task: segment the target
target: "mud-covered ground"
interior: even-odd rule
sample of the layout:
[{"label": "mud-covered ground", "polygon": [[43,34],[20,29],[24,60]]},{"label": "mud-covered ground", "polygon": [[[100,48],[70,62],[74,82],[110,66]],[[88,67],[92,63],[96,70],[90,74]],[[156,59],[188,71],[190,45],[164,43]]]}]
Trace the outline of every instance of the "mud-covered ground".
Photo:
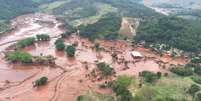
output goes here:
[{"label": "mud-covered ground", "polygon": [[[74,101],[76,97],[83,94],[89,90],[96,91],[102,93],[110,93],[111,91],[107,89],[99,89],[97,84],[100,84],[106,80],[110,80],[112,78],[104,79],[100,81],[94,78],[87,76],[96,66],[97,61],[100,62],[105,62],[112,65],[112,66],[116,72],[116,76],[119,75],[133,75],[137,76],[139,72],[146,70],[156,72],[160,71],[163,72],[167,72],[169,65],[181,65],[187,62],[184,58],[180,57],[173,59],[166,55],[162,57],[148,49],[146,49],[141,46],[135,46],[128,42],[124,41],[114,41],[98,40],[96,41],[104,50],[97,52],[94,48],[93,50],[94,43],[90,42],[88,39],[79,37],[78,35],[74,34],[65,39],[65,45],[76,43],[78,43],[76,50],[75,58],[71,58],[67,57],[65,53],[56,51],[55,48],[54,43],[58,35],[64,32],[65,30],[59,27],[62,23],[57,21],[55,17],[50,15],[36,13],[38,14],[32,14],[20,16],[13,20],[12,21],[13,31],[0,38],[0,49],[1,53],[0,58],[0,101]],[[32,65],[10,64],[5,61],[3,53],[7,48],[18,40],[38,34],[42,34],[43,33],[47,33],[51,36],[51,40],[48,42],[39,42],[34,45],[24,48],[23,51],[28,52],[35,56],[37,56],[41,54],[46,55],[52,55],[57,58],[55,62],[57,66],[53,67],[36,65]],[[48,84],[44,86],[37,88],[33,88],[32,82],[43,76],[48,77]],[[129,53],[134,50],[140,52],[145,56],[141,59],[134,59]],[[114,52],[116,52],[118,56],[118,60],[114,61],[111,55]],[[128,61],[127,65],[121,62],[122,60]],[[87,64],[88,69],[85,68]]]}]

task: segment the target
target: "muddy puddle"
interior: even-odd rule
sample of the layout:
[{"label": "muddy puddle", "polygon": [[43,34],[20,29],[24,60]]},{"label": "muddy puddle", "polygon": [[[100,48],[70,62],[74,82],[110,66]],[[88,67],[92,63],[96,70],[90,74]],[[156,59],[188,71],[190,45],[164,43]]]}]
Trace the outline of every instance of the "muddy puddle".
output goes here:
[{"label": "muddy puddle", "polygon": [[[117,75],[138,75],[139,72],[146,70],[156,72],[160,71],[164,71],[161,67],[157,62],[157,60],[165,61],[169,64],[173,63],[178,64],[184,64],[187,62],[182,58],[176,58],[176,60],[172,60],[171,58],[163,57],[158,57],[158,55],[146,49],[142,48],[135,48],[129,43],[125,41],[114,41],[96,40],[104,50],[98,52],[93,48],[94,44],[87,39],[86,38],[82,38],[75,34],[74,34],[65,39],[65,45],[77,43],[75,58],[68,58],[65,52],[57,51],[55,49],[54,43],[57,38],[51,38],[51,40],[46,42],[38,42],[31,46],[27,47],[21,50],[31,54],[35,56],[44,55],[51,55],[55,57],[56,67],[44,66],[18,65],[13,65],[6,62],[2,55],[0,55],[0,100],[7,101],[70,101],[74,101],[77,96],[84,94],[89,90],[97,91],[101,93],[110,93],[111,91],[107,89],[103,90],[98,88],[98,84],[100,84],[104,81],[92,81],[90,77],[86,77],[96,66],[96,62],[105,62],[111,65],[115,70]],[[31,14],[18,17],[12,21],[13,26],[16,30],[0,38],[0,49],[3,52],[9,45],[13,43],[7,43],[7,42],[13,41],[27,37],[34,36],[37,34],[45,33],[49,33],[51,37],[57,36],[63,32],[64,30],[57,28],[61,23],[57,21],[55,17],[50,15],[42,14]],[[48,85],[38,88],[33,88],[32,82],[43,76],[48,76]],[[153,57],[151,58],[134,59],[129,53],[134,50],[139,51],[146,57]],[[117,54],[118,60],[114,61],[111,55],[115,51]],[[126,64],[121,60],[129,62]],[[89,67],[86,70],[86,64]],[[6,44],[1,45],[2,43],[6,43]]]}]

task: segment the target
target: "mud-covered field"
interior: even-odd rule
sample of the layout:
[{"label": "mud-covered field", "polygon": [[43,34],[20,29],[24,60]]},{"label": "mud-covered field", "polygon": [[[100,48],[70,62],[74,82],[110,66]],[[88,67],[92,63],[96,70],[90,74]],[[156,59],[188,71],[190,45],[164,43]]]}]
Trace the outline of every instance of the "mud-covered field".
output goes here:
[{"label": "mud-covered field", "polygon": [[[138,73],[145,70],[156,72],[168,72],[168,68],[172,65],[181,65],[186,64],[187,60],[182,57],[178,57],[174,59],[167,55],[161,57],[156,53],[148,49],[146,49],[142,46],[133,45],[128,42],[119,40],[115,41],[98,40],[96,41],[104,50],[98,52],[93,48],[94,44],[87,39],[81,37],[75,33],[65,39],[65,45],[76,43],[78,43],[76,50],[77,50],[74,58],[68,58],[64,52],[56,51],[54,43],[58,35],[66,31],[60,28],[61,22],[57,21],[55,17],[50,15],[37,13],[38,14],[32,14],[20,16],[12,20],[12,25],[14,30],[10,33],[6,34],[0,38],[0,101],[74,101],[76,97],[90,90],[96,91],[102,93],[109,93],[112,91],[108,89],[99,89],[98,85],[107,80],[115,79],[116,76],[124,74],[129,75],[133,75],[138,76]],[[12,64],[7,62],[4,57],[4,52],[6,52],[9,46],[13,44],[18,40],[38,34],[42,34],[45,33],[50,34],[51,40],[47,42],[38,42],[31,46],[27,47],[22,50],[31,54],[35,56],[39,56],[40,54],[47,55],[51,55],[56,57],[55,63],[57,65],[53,67],[41,65],[32,65]],[[105,62],[111,65],[114,69],[116,73],[114,77],[104,79],[100,81],[95,78],[87,76],[96,66],[97,61],[100,62]],[[48,84],[44,86],[37,88],[33,88],[32,82],[43,76],[48,77]],[[140,59],[134,59],[130,53],[132,51],[138,51],[142,53],[144,57]],[[113,52],[117,52],[118,60],[114,61],[111,55]],[[128,63],[126,66],[121,60],[128,61]],[[86,64],[89,69],[86,69]]]}]

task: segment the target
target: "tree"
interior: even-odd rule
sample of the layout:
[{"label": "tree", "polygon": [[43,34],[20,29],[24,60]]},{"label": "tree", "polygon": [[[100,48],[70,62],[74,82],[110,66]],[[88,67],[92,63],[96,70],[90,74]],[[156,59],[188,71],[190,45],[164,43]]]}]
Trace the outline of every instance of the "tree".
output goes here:
[{"label": "tree", "polygon": [[33,86],[36,87],[42,86],[46,84],[48,80],[48,78],[46,77],[41,77],[41,78],[35,81]]},{"label": "tree", "polygon": [[193,70],[191,68],[183,67],[175,67],[177,68],[172,68],[170,71],[178,75],[183,76],[189,76],[193,74]]},{"label": "tree", "polygon": [[196,83],[201,84],[201,77],[199,76],[192,76],[191,79]]},{"label": "tree", "polygon": [[60,43],[64,43],[64,39],[62,38],[58,38],[55,42],[54,44]]},{"label": "tree", "polygon": [[191,62],[197,64],[201,63],[201,56],[195,56],[197,57],[193,57],[191,60]]},{"label": "tree", "polygon": [[73,57],[74,57],[76,50],[76,48],[74,46],[70,45],[68,46],[67,46],[66,50],[65,50],[68,56]]},{"label": "tree", "polygon": [[120,75],[122,76],[118,76],[117,80],[116,80],[119,85],[123,87],[127,87],[132,83],[133,79],[132,77],[125,75]]},{"label": "tree", "polygon": [[194,68],[194,72],[199,75],[201,76],[201,66],[195,66]]},{"label": "tree", "polygon": [[158,79],[159,78],[161,78],[162,74],[161,72],[157,72]]},{"label": "tree", "polygon": [[57,46],[55,46],[57,50],[61,51],[65,49],[65,47],[64,40],[60,38],[56,40],[55,45]]},{"label": "tree", "polygon": [[200,93],[196,94],[196,96],[195,101],[200,101],[201,97],[201,93]]},{"label": "tree", "polygon": [[109,33],[111,34],[107,34],[105,37],[105,39],[110,40],[114,40],[118,38],[118,34],[116,33]]},{"label": "tree", "polygon": [[66,49],[65,48],[65,44],[63,43],[57,43],[56,45],[56,49],[61,51],[62,50]]},{"label": "tree", "polygon": [[161,77],[159,75],[148,71],[143,71],[140,76],[142,76],[146,82],[152,83],[159,79]]},{"label": "tree", "polygon": [[188,88],[188,93],[193,96],[196,95],[194,94],[200,90],[200,87],[198,85],[194,84],[193,83],[189,89]]},{"label": "tree", "polygon": [[28,46],[34,44],[35,40],[35,38],[33,37],[29,37],[31,38],[28,38],[17,41],[16,46],[18,48],[23,48]]},{"label": "tree", "polygon": [[71,35],[72,33],[67,31],[67,32],[61,34],[61,37],[64,38],[65,38]]},{"label": "tree", "polygon": [[100,51],[101,49],[100,44],[99,43],[95,43],[94,46],[96,50],[96,51]]},{"label": "tree", "polygon": [[99,63],[98,62],[97,66],[100,71],[106,76],[112,75],[113,71],[113,67],[112,69],[111,66],[103,62]]},{"label": "tree", "polygon": [[83,101],[84,97],[85,96],[81,95],[77,97],[76,101]]},{"label": "tree", "polygon": [[108,84],[108,86],[112,88],[112,90],[117,94],[115,95],[120,96],[119,101],[133,101],[133,97],[131,93],[128,89],[128,86],[131,84],[132,78],[128,76],[124,75],[123,76],[119,76],[116,81],[114,81]]},{"label": "tree", "polygon": [[89,24],[86,26],[81,26],[79,27],[80,31],[80,35],[84,37],[86,37],[93,41],[94,40],[97,38],[102,38],[110,40],[113,40],[117,38],[118,36],[118,34],[117,34],[121,26],[121,21],[122,23],[121,19],[122,21],[121,17],[118,16],[113,14],[114,15],[109,15],[102,18],[95,23],[91,24]]},{"label": "tree", "polygon": [[135,41],[138,42],[144,42],[148,44],[164,44],[178,49],[190,52],[200,52],[201,48],[201,43],[199,42],[198,42],[201,38],[197,36],[200,36],[201,28],[200,30],[201,24],[198,22],[192,21],[176,17],[171,17],[163,16],[165,17],[160,16],[158,17],[151,17],[151,18],[141,22],[140,26],[138,28],[136,36],[134,38]]},{"label": "tree", "polygon": [[18,62],[27,63],[31,63],[32,61],[32,55],[28,53],[17,50],[18,51],[11,52],[6,55],[7,60],[11,61],[12,62]]},{"label": "tree", "polygon": [[40,41],[49,41],[50,40],[50,36],[47,34],[40,34],[36,35],[37,40]]}]

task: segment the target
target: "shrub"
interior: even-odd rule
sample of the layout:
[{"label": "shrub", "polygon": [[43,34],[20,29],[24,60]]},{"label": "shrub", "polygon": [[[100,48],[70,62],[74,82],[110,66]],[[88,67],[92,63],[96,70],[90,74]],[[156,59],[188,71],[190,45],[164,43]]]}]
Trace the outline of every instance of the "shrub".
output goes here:
[{"label": "shrub", "polygon": [[195,66],[194,68],[194,72],[199,75],[201,75],[201,67],[199,66]]},{"label": "shrub", "polygon": [[189,94],[194,96],[196,92],[197,92],[201,89],[200,88],[198,85],[192,84],[190,88],[189,87],[188,92]]},{"label": "shrub", "polygon": [[77,97],[76,101],[83,101],[84,97],[85,96],[81,95]]},{"label": "shrub", "polygon": [[61,51],[65,49],[65,47],[64,40],[60,38],[61,39],[57,39],[55,43],[56,46],[55,46],[57,50],[60,50]]},{"label": "shrub", "polygon": [[19,51],[15,51],[13,52],[12,52],[6,55],[7,60],[14,62],[19,62],[28,63],[32,62],[32,56],[28,53]]},{"label": "shrub", "polygon": [[107,34],[105,37],[105,39],[110,40],[114,40],[118,38],[118,34],[116,33],[109,33],[111,34]]},{"label": "shrub", "polygon": [[158,79],[159,78],[161,78],[162,74],[161,72],[157,72]]},{"label": "shrub", "polygon": [[190,78],[195,82],[199,84],[201,84],[201,77],[197,76],[194,76]]},{"label": "shrub", "polygon": [[153,101],[189,101],[189,100],[182,98],[184,99],[179,99],[168,97],[164,97],[166,98],[159,98]]},{"label": "shrub", "polygon": [[197,64],[197,63],[201,63],[201,56],[195,56],[197,57],[193,57],[191,60],[191,62]]},{"label": "shrub", "polygon": [[100,44],[99,43],[95,43],[94,46],[96,50],[96,51],[100,51],[101,49]]},{"label": "shrub", "polygon": [[111,82],[109,85],[109,87],[111,87],[114,92],[115,92],[117,96],[120,96],[119,101],[132,101],[133,99],[133,97],[131,93],[127,88],[131,83],[132,78],[127,76],[119,76],[116,81]]},{"label": "shrub", "polygon": [[172,68],[170,71],[178,75],[183,76],[189,76],[193,74],[193,70],[190,68],[176,67],[178,68]]},{"label": "shrub", "polygon": [[40,41],[49,41],[50,40],[50,36],[47,34],[40,34],[36,35],[37,40]]},{"label": "shrub", "polygon": [[57,43],[56,45],[56,49],[60,51],[64,50],[65,48],[65,44],[63,43]]},{"label": "shrub", "polygon": [[66,50],[65,50],[68,56],[73,57],[74,57],[76,49],[74,46],[70,45],[68,46],[67,46]]},{"label": "shrub", "polygon": [[35,81],[34,83],[34,87],[37,87],[45,85],[47,83],[48,79],[47,77],[41,77],[41,78]]},{"label": "shrub", "polygon": [[125,75],[121,75],[123,76],[119,76],[117,79],[117,82],[120,86],[127,87],[131,84],[132,80],[132,77]]},{"label": "shrub", "polygon": [[113,71],[113,68],[109,67],[111,66],[103,62],[99,63],[98,62],[97,66],[100,71],[105,75],[108,76],[108,75],[112,75]]},{"label": "shrub", "polygon": [[176,17],[163,17],[159,16],[161,17],[155,17],[151,18],[148,20],[143,21],[138,28],[136,36],[134,38],[135,41],[138,42],[144,42],[154,44],[165,44],[169,46],[174,47],[181,50],[192,52],[200,52],[201,48],[200,50],[201,43],[196,40],[200,40],[200,37],[196,37],[200,35],[199,33],[201,30],[200,28],[201,24],[198,22],[190,21],[186,20]]},{"label": "shrub", "polygon": [[195,101],[200,101],[201,97],[201,93],[198,93],[195,98]]},{"label": "shrub", "polygon": [[141,75],[144,79],[146,82],[152,83],[159,79],[160,78],[157,74],[147,71],[143,71],[141,74]]},{"label": "shrub", "polygon": [[86,37],[93,41],[94,40],[97,38],[103,38],[111,40],[116,39],[118,36],[118,34],[117,34],[121,26],[121,19],[122,21],[121,17],[114,15],[109,15],[111,16],[106,16],[102,18],[95,23],[91,24],[89,24],[86,26],[79,26],[80,31],[80,35],[84,37]]},{"label": "shrub", "polygon": [[72,32],[64,32],[66,33],[62,33],[61,36],[63,38],[65,38],[71,35]]},{"label": "shrub", "polygon": [[19,48],[23,48],[28,46],[34,44],[35,40],[35,38],[33,37],[29,37],[31,38],[28,38],[20,40],[16,43],[16,47]]},{"label": "shrub", "polygon": [[63,38],[58,38],[55,42],[54,44],[56,45],[58,43],[64,43],[64,42]]}]

